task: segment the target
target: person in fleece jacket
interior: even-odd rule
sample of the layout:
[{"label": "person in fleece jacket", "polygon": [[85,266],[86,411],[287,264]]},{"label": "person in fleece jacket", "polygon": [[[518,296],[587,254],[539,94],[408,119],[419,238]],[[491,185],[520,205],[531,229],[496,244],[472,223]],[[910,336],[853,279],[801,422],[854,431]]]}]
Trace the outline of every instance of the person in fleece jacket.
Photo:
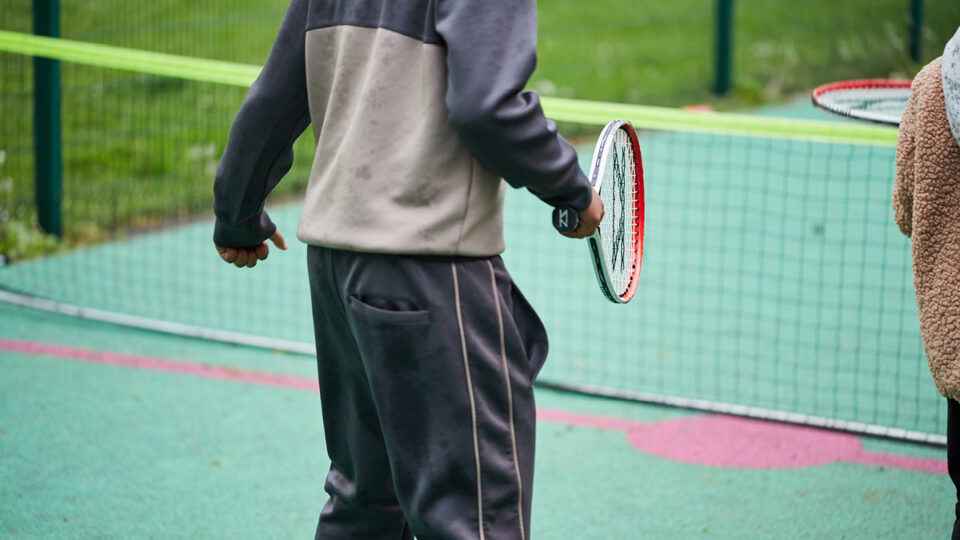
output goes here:
[{"label": "person in fleece jacket", "polygon": [[[911,94],[901,122],[896,153],[896,177],[893,192],[893,205],[896,222],[901,232],[911,238],[914,280],[921,330],[929,367],[937,389],[947,400],[947,449],[949,474],[960,495],[960,361],[960,145],[960,29],[946,45],[943,55],[923,68],[913,81]],[[952,539],[960,540],[960,501],[955,505],[955,518]]]}]

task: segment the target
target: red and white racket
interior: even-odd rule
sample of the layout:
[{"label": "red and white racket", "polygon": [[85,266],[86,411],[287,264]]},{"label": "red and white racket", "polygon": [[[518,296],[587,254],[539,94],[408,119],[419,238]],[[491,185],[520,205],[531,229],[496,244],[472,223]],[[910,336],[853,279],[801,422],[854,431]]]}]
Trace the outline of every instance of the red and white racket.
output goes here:
[{"label": "red and white racket", "polygon": [[[589,178],[594,189],[600,196],[605,208],[605,215],[596,232],[587,239],[598,283],[606,298],[615,303],[626,303],[634,296],[639,278],[643,249],[644,225],[644,181],[640,147],[636,132],[629,121],[619,120],[609,123],[604,129],[597,143],[593,157]],[[573,208],[554,208],[553,219],[554,226],[561,232],[575,231],[579,223],[578,213]]]},{"label": "red and white racket", "polygon": [[815,106],[832,113],[857,120],[898,127],[910,93],[911,80],[897,79],[859,79],[832,83],[820,86],[813,91],[812,99]]}]

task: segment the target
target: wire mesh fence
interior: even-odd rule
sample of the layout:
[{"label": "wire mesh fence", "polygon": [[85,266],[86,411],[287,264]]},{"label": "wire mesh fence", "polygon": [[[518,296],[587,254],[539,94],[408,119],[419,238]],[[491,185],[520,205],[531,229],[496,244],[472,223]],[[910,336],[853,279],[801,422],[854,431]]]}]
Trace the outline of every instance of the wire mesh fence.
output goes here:
[{"label": "wire mesh fence", "polygon": [[[943,432],[942,406],[926,372],[910,283],[909,248],[889,219],[893,148],[666,130],[642,132],[648,199],[646,259],[636,302],[614,311],[597,293],[584,253],[549,230],[549,210],[524,193],[509,194],[506,259],[518,282],[542,313],[553,338],[551,359],[542,377],[553,382],[710,401],[929,433]],[[10,263],[0,268],[0,289],[117,313],[309,344],[312,338],[301,245],[250,272],[229,272],[210,247],[212,180],[233,117],[246,91],[239,87],[70,63],[62,63],[65,242],[34,240],[33,67],[30,57],[0,52],[0,247]],[[712,12],[689,0],[664,5],[611,0],[607,10],[585,10],[583,2],[561,1],[541,6],[540,65],[532,86],[548,96],[682,105],[710,98]],[[735,70],[740,97],[747,101],[803,87],[807,69],[828,80],[911,69],[901,37],[907,9],[899,2],[808,3],[803,10],[774,1],[738,1]],[[62,4],[62,37],[139,49],[256,64],[265,58],[287,2],[274,0],[192,3],[176,0],[148,3],[65,0]],[[271,198],[271,214],[283,230],[293,232],[314,149],[308,136],[298,141],[296,165]],[[960,21],[957,6],[930,2],[925,42],[932,57]],[[0,12],[0,29],[30,31],[30,1],[10,0]],[[566,317],[571,307],[585,314],[583,320]],[[770,24],[784,8],[792,14]]]}]

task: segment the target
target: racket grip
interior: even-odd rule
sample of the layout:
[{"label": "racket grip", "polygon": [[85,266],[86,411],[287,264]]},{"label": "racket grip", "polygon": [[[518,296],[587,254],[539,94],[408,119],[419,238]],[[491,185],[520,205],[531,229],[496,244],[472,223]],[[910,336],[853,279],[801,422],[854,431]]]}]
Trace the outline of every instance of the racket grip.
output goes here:
[{"label": "racket grip", "polygon": [[557,231],[563,233],[571,232],[577,229],[579,225],[579,214],[575,209],[567,207],[555,207],[553,211],[553,224]]}]

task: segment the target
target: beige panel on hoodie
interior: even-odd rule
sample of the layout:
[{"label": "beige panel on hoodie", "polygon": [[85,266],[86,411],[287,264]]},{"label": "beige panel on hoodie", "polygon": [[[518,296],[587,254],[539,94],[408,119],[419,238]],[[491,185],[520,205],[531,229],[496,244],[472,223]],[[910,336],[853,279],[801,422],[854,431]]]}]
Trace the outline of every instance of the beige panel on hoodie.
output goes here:
[{"label": "beige panel on hoodie", "polygon": [[306,54],[310,109],[318,145],[297,234],[307,244],[370,252],[476,256],[496,255],[504,250],[502,223],[504,182],[474,159],[450,122],[444,101],[447,79],[444,47],[422,42],[387,29],[340,26],[307,31]]}]

